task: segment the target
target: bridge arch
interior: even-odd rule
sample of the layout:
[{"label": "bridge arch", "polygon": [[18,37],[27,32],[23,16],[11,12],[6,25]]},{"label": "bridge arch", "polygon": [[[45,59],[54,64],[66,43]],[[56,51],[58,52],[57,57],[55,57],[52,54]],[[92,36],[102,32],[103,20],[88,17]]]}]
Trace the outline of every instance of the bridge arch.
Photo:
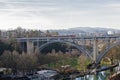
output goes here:
[{"label": "bridge arch", "polygon": [[89,52],[81,46],[76,44],[75,43],[63,40],[53,40],[55,41],[50,41],[40,46],[39,49],[40,51],[44,48],[50,44],[58,42],[61,43],[65,43],[69,44],[73,46],[83,53],[84,54],[89,58],[92,60],[92,56],[90,54],[90,52]]},{"label": "bridge arch", "polygon": [[106,48],[98,57],[96,62],[99,63],[106,54],[107,54],[109,50],[116,46],[120,45],[120,42],[116,42],[118,43],[113,43],[113,44],[109,46],[111,47]]}]

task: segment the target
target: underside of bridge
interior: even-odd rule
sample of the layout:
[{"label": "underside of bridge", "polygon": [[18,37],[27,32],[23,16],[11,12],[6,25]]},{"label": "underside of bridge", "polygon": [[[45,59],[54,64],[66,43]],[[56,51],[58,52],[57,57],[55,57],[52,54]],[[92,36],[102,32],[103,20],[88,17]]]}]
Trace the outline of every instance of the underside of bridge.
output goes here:
[{"label": "underside of bridge", "polygon": [[80,45],[66,41],[65,41],[59,40],[61,41],[51,41],[44,44],[39,47],[40,52],[42,50],[50,44],[59,43],[63,44],[61,43],[68,44],[74,47],[79,51],[83,53],[85,55],[92,60],[91,53],[84,47],[86,46]]}]

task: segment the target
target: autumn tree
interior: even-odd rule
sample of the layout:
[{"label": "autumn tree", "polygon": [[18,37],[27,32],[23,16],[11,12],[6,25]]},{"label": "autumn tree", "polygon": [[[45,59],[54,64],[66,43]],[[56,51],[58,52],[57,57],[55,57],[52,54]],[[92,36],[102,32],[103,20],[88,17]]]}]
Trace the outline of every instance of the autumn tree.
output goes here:
[{"label": "autumn tree", "polygon": [[115,63],[117,59],[117,61],[120,60],[120,55],[119,57],[120,53],[120,46],[117,46],[113,48],[109,50],[109,51],[106,56],[110,58],[111,59],[111,63],[112,65],[114,61]]},{"label": "autumn tree", "polygon": [[90,61],[86,56],[82,54],[79,58],[78,61],[78,69],[81,70],[85,70],[87,66],[90,62]]}]

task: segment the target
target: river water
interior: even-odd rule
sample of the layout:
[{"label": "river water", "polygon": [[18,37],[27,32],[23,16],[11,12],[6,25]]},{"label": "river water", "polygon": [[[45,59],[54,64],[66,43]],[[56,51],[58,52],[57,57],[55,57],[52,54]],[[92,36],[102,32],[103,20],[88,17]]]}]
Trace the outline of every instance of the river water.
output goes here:
[{"label": "river water", "polygon": [[107,76],[110,75],[104,71],[100,72],[98,74],[94,75],[87,75],[83,77],[76,78],[75,80],[107,80]]},{"label": "river water", "polygon": [[[102,71],[102,72],[100,72],[93,75],[87,75],[83,77],[78,77],[78,78],[75,78],[75,80],[107,80],[108,77],[110,76],[110,70]],[[56,79],[50,78],[51,76],[56,75],[58,73],[54,71],[51,70],[41,70],[41,71],[38,71],[38,74],[33,76],[33,77],[32,76],[30,80],[56,80]],[[119,66],[114,69],[114,72],[118,72],[120,70],[120,67]],[[69,78],[69,80],[73,80],[71,76],[71,79]],[[102,68],[105,68],[105,66],[103,66]],[[59,78],[58,80],[60,80]],[[68,80],[68,79],[67,80]]]},{"label": "river water", "polygon": [[[103,71],[98,73],[99,74],[93,75],[87,75],[83,77],[76,78],[75,80],[107,80],[107,79],[110,75],[110,71],[108,69],[107,71]],[[118,72],[119,71],[120,73],[120,64],[119,62],[119,67],[118,65],[115,69],[114,67],[114,72]],[[105,67],[104,65],[103,68]]]}]

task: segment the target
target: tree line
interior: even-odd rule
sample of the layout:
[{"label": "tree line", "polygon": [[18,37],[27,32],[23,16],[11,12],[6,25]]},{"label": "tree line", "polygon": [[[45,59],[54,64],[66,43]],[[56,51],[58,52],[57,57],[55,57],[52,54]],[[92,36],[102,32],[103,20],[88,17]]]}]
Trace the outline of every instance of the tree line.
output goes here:
[{"label": "tree line", "polygon": [[60,52],[55,52],[55,50],[52,50],[52,52],[45,55],[46,54],[41,54],[40,52],[36,50],[33,54],[29,54],[25,53],[24,52],[20,53],[16,51],[4,51],[2,55],[0,57],[0,67],[5,67],[3,68],[11,69],[11,73],[7,72],[9,74],[15,74],[15,75],[20,73],[24,74],[33,73],[39,69],[41,69],[43,67],[50,67],[56,69],[60,68],[63,65],[70,65],[75,67],[77,64],[77,60],[78,54],[79,54],[77,50],[73,50],[70,54],[69,52],[65,54],[63,52],[59,51]]},{"label": "tree line", "polygon": [[24,29],[24,28],[19,27],[13,30],[8,30],[6,31],[0,30],[0,38],[10,38],[8,39],[13,38],[20,38],[23,37],[21,38],[26,37],[36,37],[47,36],[58,35],[58,32],[52,32],[48,30],[44,31],[38,30]]}]

